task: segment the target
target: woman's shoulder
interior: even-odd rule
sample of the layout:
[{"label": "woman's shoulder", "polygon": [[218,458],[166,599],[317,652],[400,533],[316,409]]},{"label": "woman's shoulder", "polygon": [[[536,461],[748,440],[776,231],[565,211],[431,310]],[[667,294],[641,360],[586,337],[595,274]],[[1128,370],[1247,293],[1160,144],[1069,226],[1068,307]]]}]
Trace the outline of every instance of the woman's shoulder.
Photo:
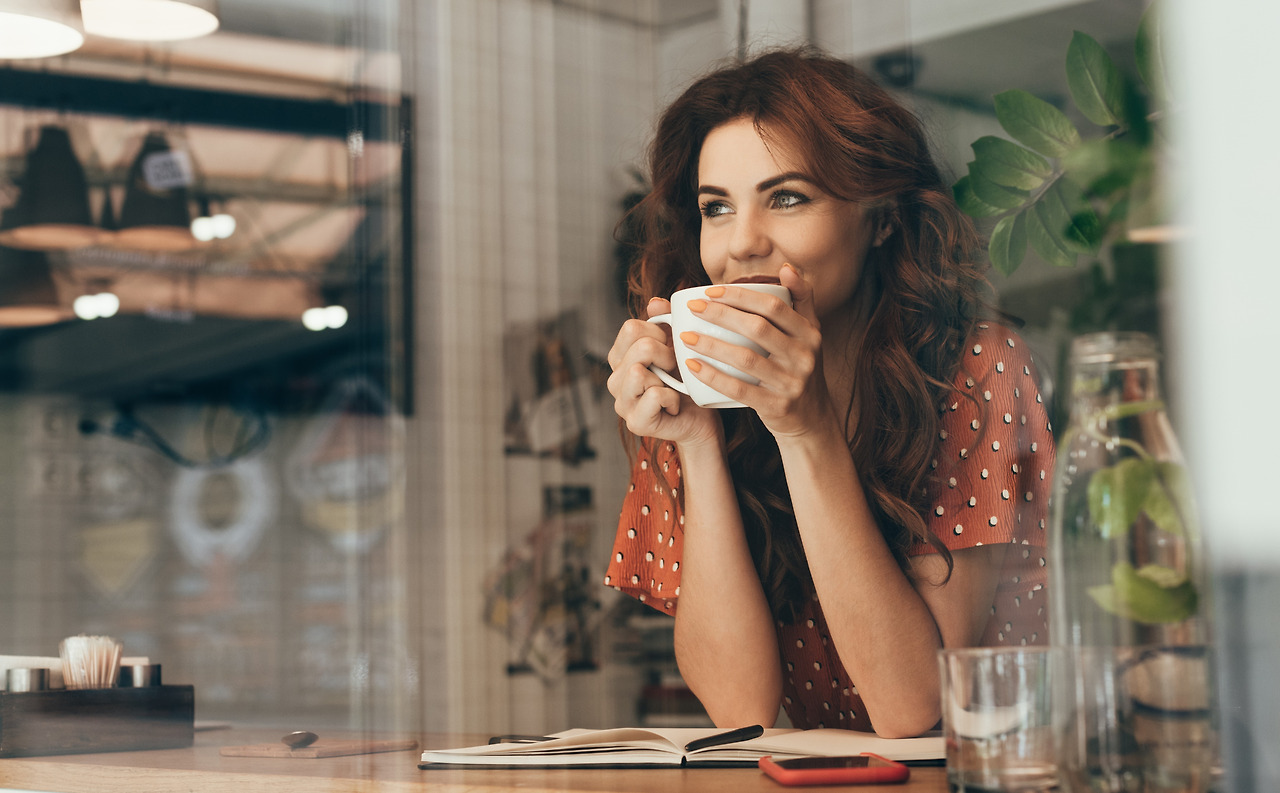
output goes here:
[{"label": "woman's shoulder", "polygon": [[955,380],[956,386],[972,388],[976,383],[990,380],[995,376],[1007,374],[1020,375],[1038,381],[1039,377],[1031,349],[1019,334],[1009,325],[993,320],[984,319],[977,322],[967,338]]},{"label": "woman's shoulder", "polygon": [[1002,347],[1014,350],[1024,346],[1021,336],[1010,324],[990,319],[982,319],[975,322],[970,332],[967,340],[970,346],[981,345],[988,347],[993,351],[998,351]]}]

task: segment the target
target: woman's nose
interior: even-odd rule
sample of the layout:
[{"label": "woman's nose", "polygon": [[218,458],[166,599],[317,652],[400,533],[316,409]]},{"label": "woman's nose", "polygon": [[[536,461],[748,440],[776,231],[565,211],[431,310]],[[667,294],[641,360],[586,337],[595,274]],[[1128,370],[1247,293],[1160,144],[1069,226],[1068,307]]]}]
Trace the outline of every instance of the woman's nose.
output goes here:
[{"label": "woman's nose", "polygon": [[736,219],[730,240],[729,253],[734,259],[743,260],[767,256],[771,251],[772,244],[765,225],[756,218],[745,214],[740,214]]}]

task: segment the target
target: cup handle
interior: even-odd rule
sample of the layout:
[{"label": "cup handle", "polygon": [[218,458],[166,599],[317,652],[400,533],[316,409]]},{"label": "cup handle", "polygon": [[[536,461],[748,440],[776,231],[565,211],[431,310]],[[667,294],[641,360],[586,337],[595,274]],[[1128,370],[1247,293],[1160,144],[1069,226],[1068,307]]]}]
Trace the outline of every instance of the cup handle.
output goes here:
[{"label": "cup handle", "polygon": [[[687,388],[682,382],[678,380],[666,371],[654,365],[650,365],[649,369],[654,373],[665,383],[670,387],[683,394],[689,395]],[[648,321],[657,324],[663,324],[671,326],[671,313],[649,317]]]}]

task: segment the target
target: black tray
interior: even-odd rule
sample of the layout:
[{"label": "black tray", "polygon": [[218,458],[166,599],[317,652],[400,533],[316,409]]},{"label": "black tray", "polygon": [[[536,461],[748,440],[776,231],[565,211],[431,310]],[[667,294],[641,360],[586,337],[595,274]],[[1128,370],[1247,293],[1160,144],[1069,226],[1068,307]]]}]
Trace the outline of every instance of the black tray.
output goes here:
[{"label": "black tray", "polygon": [[63,690],[17,693],[0,691],[0,758],[186,747],[192,745],[194,732],[194,686],[165,686],[152,687]]}]

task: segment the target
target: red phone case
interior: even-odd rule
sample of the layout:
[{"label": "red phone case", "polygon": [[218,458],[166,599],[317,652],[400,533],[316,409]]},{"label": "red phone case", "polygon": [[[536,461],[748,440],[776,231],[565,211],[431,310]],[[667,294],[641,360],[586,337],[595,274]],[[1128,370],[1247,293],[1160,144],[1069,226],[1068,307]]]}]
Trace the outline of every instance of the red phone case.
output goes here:
[{"label": "red phone case", "polygon": [[791,786],[867,784],[879,784],[903,782],[909,778],[910,770],[907,766],[871,753],[863,753],[860,757],[867,757],[880,763],[859,767],[847,767],[835,764],[846,758],[826,758],[834,764],[826,767],[786,768],[767,756],[759,759],[758,767],[779,784]]}]

